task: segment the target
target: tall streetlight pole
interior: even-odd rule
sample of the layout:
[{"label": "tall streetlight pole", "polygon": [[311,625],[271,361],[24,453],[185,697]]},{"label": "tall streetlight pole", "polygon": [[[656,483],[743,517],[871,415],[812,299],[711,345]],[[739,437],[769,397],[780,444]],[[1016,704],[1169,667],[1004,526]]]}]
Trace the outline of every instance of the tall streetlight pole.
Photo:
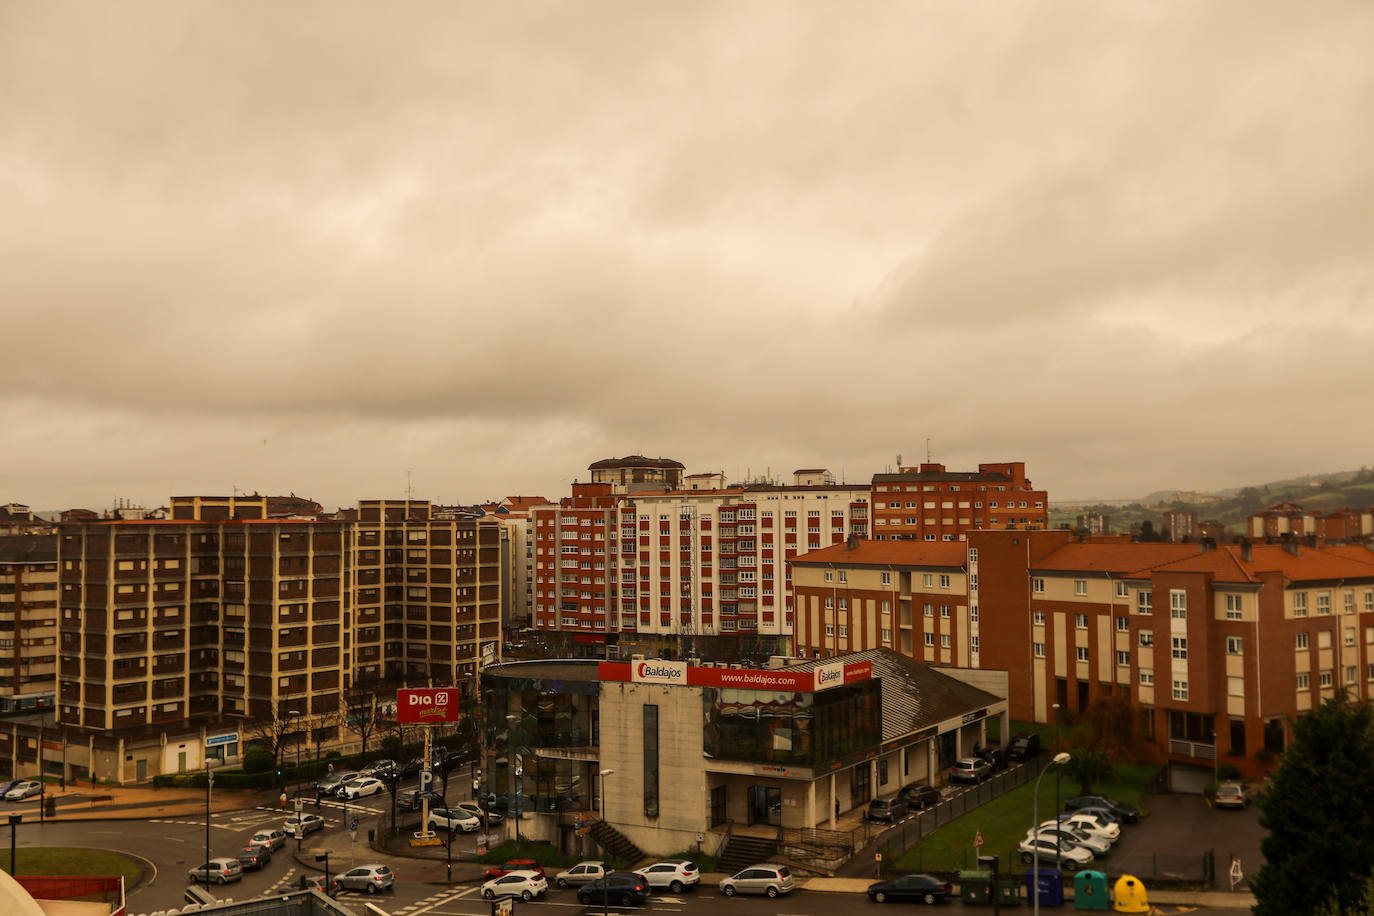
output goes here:
[{"label": "tall streetlight pole", "polygon": [[16,848],[15,835],[16,827],[22,820],[22,814],[18,813],[11,813],[8,817],[9,824],[11,828],[11,848],[10,875],[14,876],[16,872]]},{"label": "tall streetlight pole", "polygon": [[213,772],[209,768],[209,763],[206,759],[207,780],[206,803],[205,842],[206,853],[205,880],[207,890],[210,885],[210,838],[211,816],[211,792],[213,785]]},{"label": "tall streetlight pole", "polygon": [[[1060,729],[1060,715],[1061,707],[1059,703],[1054,703],[1053,707],[1055,722],[1055,743],[1054,752],[1057,758],[1062,751]],[[1056,770],[1055,787],[1055,815],[1057,816],[1060,810],[1060,773]],[[1056,833],[1056,852],[1062,852],[1059,838]]]},{"label": "tall streetlight pole", "polygon": [[[1033,794],[1033,821],[1032,832],[1033,842],[1038,841],[1039,833],[1038,802],[1040,785],[1045,773],[1049,767],[1061,766],[1070,760],[1070,755],[1061,751],[1055,755],[1045,769],[1043,769],[1037,778]],[[1038,916],[1039,910],[1039,884],[1040,880],[1039,851],[1037,846],[1032,854],[1036,871],[1033,883],[1033,913]]]}]

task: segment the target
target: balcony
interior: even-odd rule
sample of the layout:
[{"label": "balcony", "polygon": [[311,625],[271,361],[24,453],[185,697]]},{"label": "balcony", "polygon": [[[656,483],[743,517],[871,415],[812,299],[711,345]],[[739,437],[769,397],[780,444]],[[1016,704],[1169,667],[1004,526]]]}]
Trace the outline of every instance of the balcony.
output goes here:
[{"label": "balcony", "polygon": [[1189,741],[1177,739],[1170,739],[1170,753],[1201,760],[1214,760],[1216,755],[1215,744]]}]

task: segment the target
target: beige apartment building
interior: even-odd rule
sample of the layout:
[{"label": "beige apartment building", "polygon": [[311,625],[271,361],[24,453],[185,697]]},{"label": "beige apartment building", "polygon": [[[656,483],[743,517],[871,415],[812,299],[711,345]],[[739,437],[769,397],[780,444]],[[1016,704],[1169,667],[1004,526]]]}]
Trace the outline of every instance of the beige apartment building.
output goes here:
[{"label": "beige apartment building", "polygon": [[6,712],[53,704],[56,681],[57,631],[57,535],[0,535],[0,711]]}]

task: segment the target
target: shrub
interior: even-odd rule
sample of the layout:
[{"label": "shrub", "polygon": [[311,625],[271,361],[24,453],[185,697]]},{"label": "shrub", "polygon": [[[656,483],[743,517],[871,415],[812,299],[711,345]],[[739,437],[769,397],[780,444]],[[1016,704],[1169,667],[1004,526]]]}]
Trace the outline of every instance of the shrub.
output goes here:
[{"label": "shrub", "polygon": [[259,773],[273,769],[275,764],[275,758],[269,749],[259,746],[254,746],[247,750],[243,758],[243,770],[248,773]]},{"label": "shrub", "polygon": [[1240,779],[1240,771],[1235,765],[1228,763],[1222,763],[1217,766],[1216,771],[1217,782]]}]

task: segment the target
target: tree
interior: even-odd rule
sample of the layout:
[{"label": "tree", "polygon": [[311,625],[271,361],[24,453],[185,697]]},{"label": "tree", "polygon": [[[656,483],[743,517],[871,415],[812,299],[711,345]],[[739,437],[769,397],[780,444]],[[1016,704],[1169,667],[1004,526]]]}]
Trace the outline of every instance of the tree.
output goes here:
[{"label": "tree", "polygon": [[246,751],[242,760],[242,767],[245,773],[265,772],[274,768],[276,762],[269,748],[261,745],[255,745]]},{"label": "tree", "polygon": [[1109,758],[1125,761],[1133,761],[1137,759],[1140,749],[1139,730],[1138,726],[1141,713],[1124,690],[1098,696],[1084,712],[1089,734],[1089,745],[1105,752]]},{"label": "tree", "polygon": [[1355,909],[1363,900],[1368,878],[1374,874],[1374,845],[1367,841],[1374,832],[1374,708],[1366,702],[1352,703],[1343,689],[1293,723],[1294,741],[1287,749],[1267,793],[1259,801],[1261,826],[1270,831],[1260,844],[1265,861],[1251,883],[1257,900],[1255,916],[1283,916],[1315,913],[1324,905],[1338,913]]},{"label": "tree", "polygon": [[1081,794],[1092,794],[1092,786],[1114,778],[1115,769],[1108,754],[1104,751],[1096,748],[1076,748],[1070,752],[1071,758],[1064,768],[1067,775],[1079,783]]},{"label": "tree", "polygon": [[296,736],[302,725],[303,718],[275,706],[267,715],[256,720],[247,728],[248,742],[266,748],[270,753],[274,764],[280,762],[282,751],[288,740]]},{"label": "tree", "polygon": [[361,749],[365,754],[369,740],[383,721],[379,713],[378,707],[389,691],[384,681],[374,677],[366,677],[354,680],[344,691],[344,724],[361,738]]}]

